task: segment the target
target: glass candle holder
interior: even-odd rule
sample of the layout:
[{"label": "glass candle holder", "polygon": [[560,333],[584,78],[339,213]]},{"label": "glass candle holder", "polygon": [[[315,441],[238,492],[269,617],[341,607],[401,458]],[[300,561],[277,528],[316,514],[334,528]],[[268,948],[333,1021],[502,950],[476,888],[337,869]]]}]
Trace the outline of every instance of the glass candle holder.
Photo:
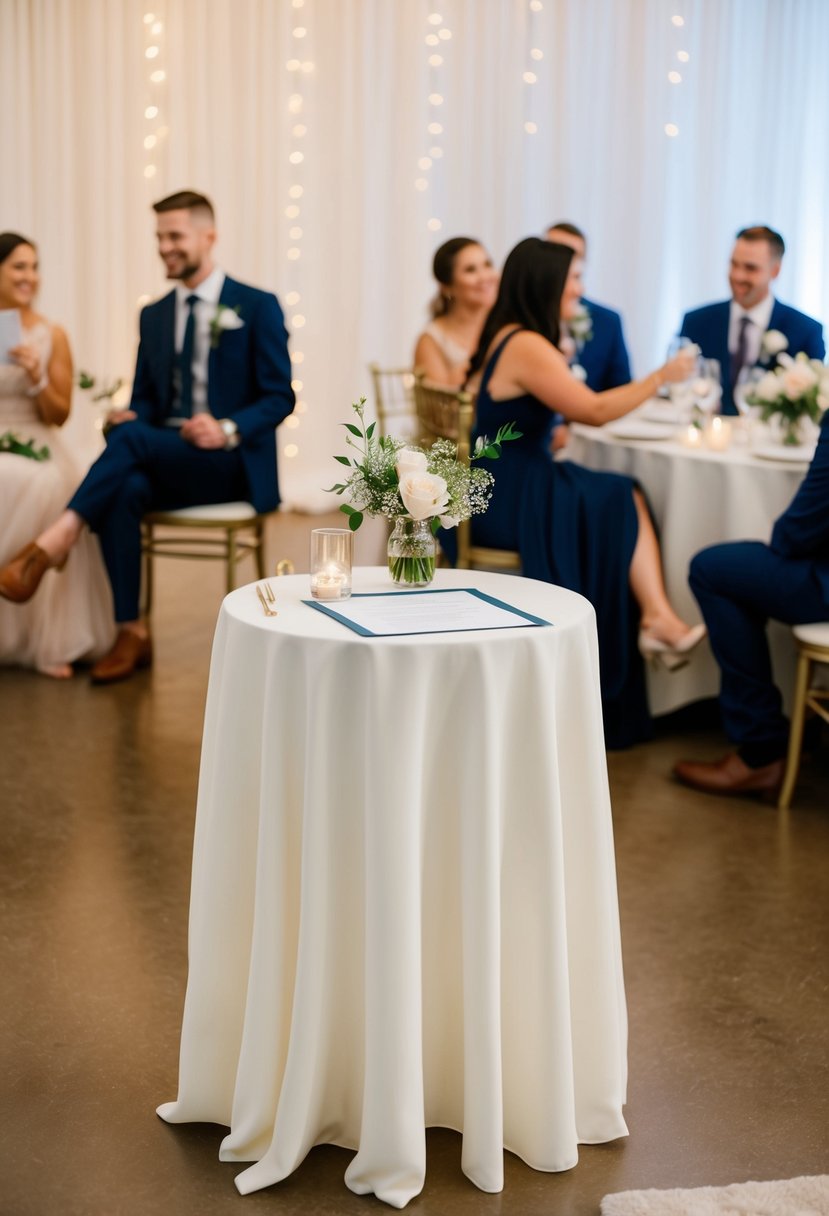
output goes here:
[{"label": "glass candle holder", "polygon": [[353,544],[353,533],[348,529],[321,528],[312,530],[310,553],[310,585],[312,598],[333,601],[351,597]]}]

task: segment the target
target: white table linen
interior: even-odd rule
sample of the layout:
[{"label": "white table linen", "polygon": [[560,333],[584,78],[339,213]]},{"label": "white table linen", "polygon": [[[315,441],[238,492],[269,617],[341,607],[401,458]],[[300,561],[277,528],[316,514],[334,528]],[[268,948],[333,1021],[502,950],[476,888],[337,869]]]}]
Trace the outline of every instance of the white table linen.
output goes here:
[{"label": "white table linen", "polygon": [[[412,637],[364,638],[300,601],[310,596],[307,575],[272,580],[279,617],[266,620],[251,585],[231,593],[222,604],[214,642],[205,722],[194,849],[189,939],[190,967],[182,1030],[178,1098],[157,1112],[169,1122],[206,1121],[229,1125],[220,1159],[254,1163],[235,1179],[244,1194],[289,1176],[315,1144],[332,1143],[358,1150],[346,1173],[347,1186],[402,1208],[424,1186],[426,1126],[449,1126],[463,1133],[462,1169],[485,1192],[502,1190],[504,1146],[540,1170],[567,1170],[577,1162],[577,1145],[625,1136],[626,1026],[611,818],[601,718],[595,618],[586,599],[547,584],[503,575],[440,570],[436,587],[472,586],[555,623],[550,627]],[[355,570],[354,590],[389,591],[385,570]]]},{"label": "white table linen", "polygon": [[[774,521],[789,505],[809,465],[777,462],[756,458],[749,449],[732,446],[723,452],[685,446],[675,439],[640,440],[615,437],[613,429],[574,424],[563,457],[595,470],[624,473],[638,480],[647,494],[659,531],[666,585],[670,599],[681,616],[693,623],[702,619],[688,582],[688,569],[693,556],[708,545],[731,540],[769,540]],[[707,642],[693,653],[689,665],[671,674],[656,666],[648,669],[648,688],[651,710],[656,716],[719,693],[719,670]],[[790,629],[772,622],[769,633],[775,678],[786,699],[790,696],[794,670],[794,652]]]}]

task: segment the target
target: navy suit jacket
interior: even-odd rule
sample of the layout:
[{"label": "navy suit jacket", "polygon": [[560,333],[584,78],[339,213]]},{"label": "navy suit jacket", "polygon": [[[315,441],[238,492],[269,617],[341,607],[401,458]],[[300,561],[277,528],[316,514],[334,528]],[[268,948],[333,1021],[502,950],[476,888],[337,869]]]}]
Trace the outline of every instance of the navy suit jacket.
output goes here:
[{"label": "navy suit jacket", "polygon": [[[260,513],[274,509],[279,503],[274,429],[292,412],[294,406],[287,332],[276,296],[225,277],[219,302],[237,311],[243,324],[239,329],[221,330],[216,347],[211,346],[208,358],[208,407],[215,418],[232,418],[237,425],[241,455],[253,505]],[[141,421],[154,426],[162,426],[171,412],[175,355],[175,290],[143,309],[139,320],[140,338],[131,404]]]},{"label": "navy suit jacket", "polygon": [[586,343],[578,345],[577,361],[586,371],[586,382],[593,391],[599,392],[629,383],[632,377],[629,358],[624,339],[621,317],[617,312],[584,298],[583,303],[590,313],[592,324],[592,336]]},{"label": "navy suit jacket", "polygon": [[815,564],[815,572],[825,603],[829,608],[829,410],[822,418],[817,449],[810,466],[791,504],[774,525],[771,540],[771,548],[783,556],[800,559],[811,559]]},{"label": "navy suit jacket", "polygon": [[[680,334],[698,344],[704,357],[718,360],[720,364],[723,390],[722,409],[723,414],[736,414],[730,377],[730,356],[728,341],[731,300],[700,307],[687,313],[683,319]],[[768,328],[780,331],[788,340],[787,353],[793,356],[803,350],[810,358],[825,359],[825,350],[822,327],[820,322],[775,299]]]}]

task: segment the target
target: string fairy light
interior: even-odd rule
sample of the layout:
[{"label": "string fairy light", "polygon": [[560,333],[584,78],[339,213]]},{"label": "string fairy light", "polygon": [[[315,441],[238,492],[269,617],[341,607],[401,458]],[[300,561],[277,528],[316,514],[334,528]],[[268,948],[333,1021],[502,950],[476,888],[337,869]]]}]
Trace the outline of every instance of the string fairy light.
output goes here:
[{"label": "string fairy light", "polygon": [[166,91],[165,47],[164,40],[165,25],[162,14],[157,11],[148,11],[143,14],[144,44],[144,56],[146,75],[145,86],[143,148],[145,152],[143,175],[148,182],[153,182],[158,174],[159,162],[167,132],[163,119],[163,108]]},{"label": "string fairy light", "polygon": [[[287,111],[289,142],[286,196],[284,215],[288,222],[286,256],[289,266],[286,292],[283,298],[286,309],[288,327],[292,337],[291,351],[292,379],[291,384],[296,396],[295,410],[282,424],[286,431],[295,432],[301,428],[303,416],[308,410],[301,371],[305,356],[295,335],[306,326],[302,291],[302,245],[304,234],[302,210],[305,191],[303,180],[306,157],[305,143],[308,130],[306,113],[307,99],[305,91],[306,78],[314,72],[315,65],[312,59],[301,57],[307,54],[307,45],[310,40],[308,25],[301,11],[305,6],[305,0],[291,0],[291,54],[285,65],[290,78]],[[282,443],[281,452],[286,459],[294,459],[301,449],[295,439]]]},{"label": "string fairy light", "polygon": [[[672,65],[666,73],[668,83],[675,88],[682,85],[684,79],[683,74],[673,63],[687,64],[690,60],[690,54],[681,46],[672,57]],[[680,127],[676,121],[671,120],[664,123],[663,130],[667,138],[676,139],[680,133]],[[671,25],[675,31],[685,31],[685,19],[681,13],[674,13],[670,19]],[[673,109],[677,104],[677,97],[672,97],[670,103]]]},{"label": "string fairy light", "polygon": [[427,151],[419,156],[416,163],[418,172],[413,182],[414,189],[426,198],[429,215],[426,221],[427,231],[434,233],[439,232],[443,226],[433,189],[435,162],[442,159],[444,152],[440,139],[444,134],[444,124],[442,120],[442,108],[445,102],[443,83],[445,79],[445,52],[452,37],[452,31],[446,24],[443,14],[437,8],[428,13],[426,20],[427,30],[424,39],[426,48],[428,120],[426,124],[426,132],[431,141]]},{"label": "string fairy light", "polygon": [[533,87],[538,83],[538,72],[544,57],[543,51],[538,44],[538,16],[543,10],[543,0],[529,0],[526,27],[527,50],[525,66],[522,73],[522,79],[524,86],[524,118],[523,129],[526,134],[532,136],[538,133],[535,102],[536,92]]}]

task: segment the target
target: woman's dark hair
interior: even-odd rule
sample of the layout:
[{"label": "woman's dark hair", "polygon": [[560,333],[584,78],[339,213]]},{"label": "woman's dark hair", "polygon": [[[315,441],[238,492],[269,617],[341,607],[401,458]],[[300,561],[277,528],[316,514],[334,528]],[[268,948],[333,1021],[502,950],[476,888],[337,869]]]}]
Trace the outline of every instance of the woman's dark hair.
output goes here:
[{"label": "woman's dark hair", "polygon": [[19,234],[11,232],[0,233],[0,264],[2,264],[11,254],[15,249],[21,245],[27,245],[36,250],[36,246],[33,241]]},{"label": "woman's dark hair", "polygon": [[[456,259],[463,249],[470,246],[480,245],[478,239],[460,236],[450,239],[438,248],[433,259],[433,274],[436,281],[443,287],[450,287],[454,277]],[[449,310],[450,302],[445,292],[439,291],[429,307],[433,319],[445,315]]]},{"label": "woman's dark hair", "polygon": [[517,323],[520,327],[540,334],[557,347],[559,340],[559,319],[561,298],[574,252],[570,247],[530,236],[516,245],[507,257],[501,276],[497,298],[485,321],[477,349],[471,360],[467,381],[483,364],[495,334],[506,325]]}]

